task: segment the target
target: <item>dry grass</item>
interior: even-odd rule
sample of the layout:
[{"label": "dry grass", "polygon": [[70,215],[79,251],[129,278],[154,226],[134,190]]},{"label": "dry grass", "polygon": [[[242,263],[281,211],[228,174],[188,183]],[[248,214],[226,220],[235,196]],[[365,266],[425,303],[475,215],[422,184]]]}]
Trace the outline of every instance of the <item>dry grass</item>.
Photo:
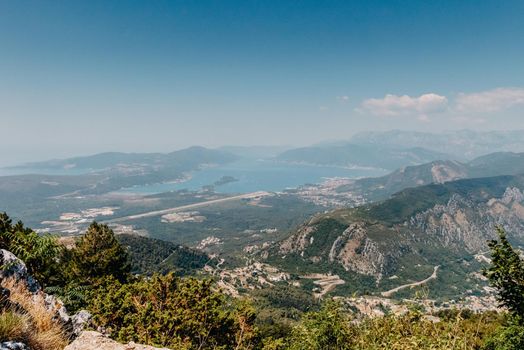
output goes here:
[{"label": "dry grass", "polygon": [[0,323],[0,331],[7,332],[0,335],[4,338],[12,340],[18,340],[24,342],[33,350],[58,350],[62,349],[68,344],[68,340],[60,324],[53,320],[53,313],[46,308],[43,295],[30,293],[24,284],[13,279],[6,279],[1,281],[2,287],[9,289],[11,294],[8,300],[19,305],[22,310],[11,310],[5,311],[1,314]]},{"label": "dry grass", "polygon": [[7,340],[16,340],[14,341],[22,340],[24,336],[29,330],[29,320],[27,316],[10,311],[5,311],[0,314],[0,341]]}]

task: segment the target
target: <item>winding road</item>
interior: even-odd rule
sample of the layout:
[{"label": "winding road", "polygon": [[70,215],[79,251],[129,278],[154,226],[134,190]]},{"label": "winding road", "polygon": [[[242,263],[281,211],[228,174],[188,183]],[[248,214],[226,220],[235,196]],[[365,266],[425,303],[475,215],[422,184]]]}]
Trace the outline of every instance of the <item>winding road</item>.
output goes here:
[{"label": "winding road", "polygon": [[437,278],[437,273],[440,266],[441,265],[437,265],[436,267],[435,265],[432,275],[425,279],[424,280],[412,283],[399,286],[388,291],[382,292],[381,295],[385,297],[390,297],[395,293],[401,290],[406,288],[410,288],[422,285],[432,280]]}]

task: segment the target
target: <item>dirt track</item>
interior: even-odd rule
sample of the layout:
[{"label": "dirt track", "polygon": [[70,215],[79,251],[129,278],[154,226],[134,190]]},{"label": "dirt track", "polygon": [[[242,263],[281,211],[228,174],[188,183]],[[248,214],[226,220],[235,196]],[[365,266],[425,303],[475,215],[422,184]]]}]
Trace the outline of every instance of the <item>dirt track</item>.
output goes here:
[{"label": "dirt track", "polygon": [[436,265],[438,266],[435,266],[432,275],[425,279],[424,280],[412,283],[399,286],[388,291],[382,292],[381,295],[385,297],[390,297],[395,293],[401,290],[406,288],[410,288],[425,284],[426,283],[432,280],[437,278],[437,272],[440,266]]}]

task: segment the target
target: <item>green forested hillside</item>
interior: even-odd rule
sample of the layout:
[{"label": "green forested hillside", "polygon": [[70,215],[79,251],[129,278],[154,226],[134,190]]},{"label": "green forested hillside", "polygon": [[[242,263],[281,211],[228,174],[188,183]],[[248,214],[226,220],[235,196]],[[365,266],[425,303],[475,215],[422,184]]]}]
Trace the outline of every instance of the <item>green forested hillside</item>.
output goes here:
[{"label": "green forested hillside", "polygon": [[122,234],[117,236],[118,241],[128,250],[130,257],[132,267],[130,272],[138,274],[151,275],[154,273],[161,273],[174,272],[179,275],[187,275],[192,274],[201,269],[207,264],[214,265],[215,263],[208,255],[200,251],[196,250],[169,242],[128,234]]}]

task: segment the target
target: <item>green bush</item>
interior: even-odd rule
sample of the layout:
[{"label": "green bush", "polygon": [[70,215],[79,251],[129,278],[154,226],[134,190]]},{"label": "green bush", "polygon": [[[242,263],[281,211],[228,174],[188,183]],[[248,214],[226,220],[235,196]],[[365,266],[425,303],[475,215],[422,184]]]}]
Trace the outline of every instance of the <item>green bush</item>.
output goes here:
[{"label": "green bush", "polygon": [[303,319],[298,325],[293,328],[289,343],[288,349],[293,350],[312,349],[310,350],[333,349],[340,349],[338,350],[352,349],[352,341],[353,333],[350,325],[349,320],[340,307],[336,302],[328,301],[323,306],[321,310],[317,312],[311,312],[304,315]]},{"label": "green bush", "polygon": [[485,350],[520,350],[524,349],[524,327],[517,325],[512,325],[505,327],[500,327],[498,331],[492,336],[487,340],[486,345],[482,348]]},{"label": "green bush", "polygon": [[56,284],[62,277],[60,266],[60,257],[64,248],[58,242],[56,237],[51,235],[40,235],[28,228],[20,221],[13,225],[12,221],[6,213],[0,213],[0,249],[4,249],[9,251],[25,262],[29,273],[39,281],[44,287],[50,285]]},{"label": "green bush", "polygon": [[95,325],[109,329],[115,339],[123,341],[134,341],[151,345],[172,347],[178,349],[192,349],[211,348],[215,349],[246,348],[250,348],[255,334],[252,325],[254,318],[253,310],[245,306],[235,311],[226,301],[223,295],[212,290],[212,281],[189,278],[182,279],[170,274],[165,276],[155,275],[150,279],[141,279],[124,285],[114,278],[110,277],[93,292],[94,297],[90,301],[89,309],[93,312]]}]

